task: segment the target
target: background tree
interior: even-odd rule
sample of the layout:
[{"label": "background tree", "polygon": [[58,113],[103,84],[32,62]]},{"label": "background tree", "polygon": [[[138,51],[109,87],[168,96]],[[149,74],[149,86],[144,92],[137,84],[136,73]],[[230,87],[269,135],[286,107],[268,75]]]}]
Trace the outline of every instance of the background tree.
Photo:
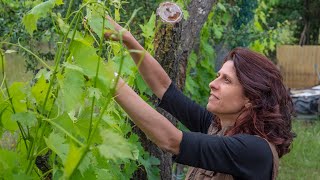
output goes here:
[{"label": "background tree", "polygon": [[290,29],[293,31],[294,41],[292,41],[292,44],[308,45],[316,45],[320,44],[319,38],[320,20],[320,9],[319,7],[320,1],[318,0],[274,0],[272,1],[266,1],[266,4],[270,7],[267,9],[270,15],[267,21],[270,26],[275,27],[278,22],[284,22],[286,19],[290,24]]}]

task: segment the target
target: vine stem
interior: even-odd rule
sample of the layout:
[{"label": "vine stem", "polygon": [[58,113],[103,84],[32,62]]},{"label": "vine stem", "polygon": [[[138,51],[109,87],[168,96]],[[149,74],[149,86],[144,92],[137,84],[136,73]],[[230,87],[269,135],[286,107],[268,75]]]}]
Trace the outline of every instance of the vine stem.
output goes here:
[{"label": "vine stem", "polygon": [[[99,73],[100,66],[101,60],[102,50],[102,46],[104,38],[104,32],[105,22],[105,18],[101,18],[103,19],[102,24],[102,34],[101,34],[99,46],[98,61],[96,69],[96,73],[94,81],[94,87],[95,89],[97,85],[97,81]],[[95,100],[95,96],[93,96],[92,101],[91,107],[91,111],[89,127],[88,139],[87,139],[88,141],[91,135],[92,127],[93,118],[94,108]],[[105,13],[104,16],[102,17],[105,17]]]},{"label": "vine stem", "polygon": [[52,125],[56,127],[58,129],[64,133],[75,142],[82,147],[85,145],[81,142],[75,137],[63,128],[58,124],[54,122],[49,119],[43,119],[43,120],[48,122]]},{"label": "vine stem", "polygon": [[39,178],[42,179],[48,175],[49,173],[53,172],[53,168],[49,170],[43,174],[41,174],[43,175]]},{"label": "vine stem", "polygon": [[67,19],[70,14],[71,8],[74,0],[70,0],[67,11],[66,15]]}]

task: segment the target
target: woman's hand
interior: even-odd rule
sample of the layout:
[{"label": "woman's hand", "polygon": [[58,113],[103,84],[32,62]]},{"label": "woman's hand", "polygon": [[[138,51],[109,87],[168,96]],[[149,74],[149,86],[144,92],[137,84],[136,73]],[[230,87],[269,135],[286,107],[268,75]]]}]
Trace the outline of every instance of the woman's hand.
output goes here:
[{"label": "woman's hand", "polygon": [[134,39],[130,32],[129,31],[125,29],[113,20],[110,16],[106,16],[106,19],[109,23],[114,29],[109,29],[105,31],[104,35],[106,39],[109,39],[115,41],[120,41],[120,35],[122,35],[122,40],[125,44],[129,42],[130,40]]},{"label": "woman's hand", "polygon": [[147,84],[151,89],[156,96],[161,99],[167,89],[171,83],[171,80],[167,74],[158,62],[147,52],[145,50],[133,36],[130,32],[122,27],[117,23],[109,16],[106,16],[106,21],[107,19],[109,25],[113,27],[113,28],[106,31],[104,35],[106,39],[112,39],[110,40],[120,41],[120,35],[122,35],[122,41],[126,47],[129,51],[131,56],[134,61],[139,67],[139,71],[143,78]]}]

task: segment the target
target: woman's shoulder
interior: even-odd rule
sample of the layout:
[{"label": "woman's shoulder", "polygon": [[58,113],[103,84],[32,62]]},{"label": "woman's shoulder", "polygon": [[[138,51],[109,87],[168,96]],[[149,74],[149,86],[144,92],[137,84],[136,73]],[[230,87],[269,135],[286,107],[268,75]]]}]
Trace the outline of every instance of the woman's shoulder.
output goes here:
[{"label": "woman's shoulder", "polygon": [[267,141],[264,139],[256,135],[244,134],[237,134],[235,135],[229,137],[231,137],[231,141],[236,142],[237,142],[240,154],[253,158],[255,158],[257,160],[259,159],[264,161],[268,161],[273,158],[271,149]]}]

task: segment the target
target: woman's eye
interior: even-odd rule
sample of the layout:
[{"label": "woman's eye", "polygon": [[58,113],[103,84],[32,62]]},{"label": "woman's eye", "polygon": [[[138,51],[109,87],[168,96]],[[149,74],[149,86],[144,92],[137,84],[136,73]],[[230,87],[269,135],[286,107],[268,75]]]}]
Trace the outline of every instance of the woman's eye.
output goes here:
[{"label": "woman's eye", "polygon": [[227,83],[231,83],[230,79],[226,78],[225,79],[226,84]]}]

